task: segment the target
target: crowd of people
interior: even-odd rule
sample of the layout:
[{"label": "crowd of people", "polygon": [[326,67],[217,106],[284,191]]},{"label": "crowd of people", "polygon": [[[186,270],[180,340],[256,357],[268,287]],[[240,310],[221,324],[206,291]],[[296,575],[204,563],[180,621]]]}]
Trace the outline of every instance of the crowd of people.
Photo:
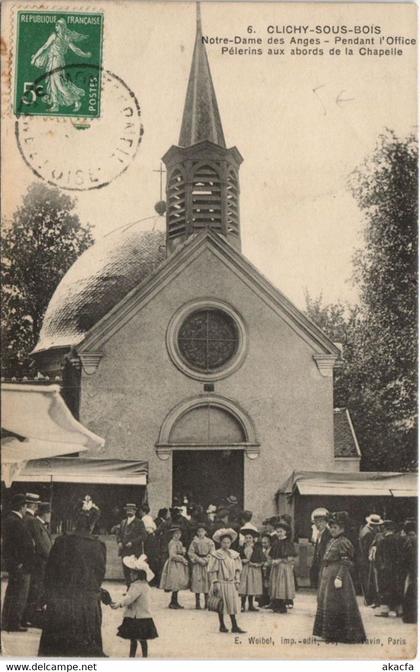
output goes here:
[{"label": "crowd of people", "polygon": [[[104,656],[101,632],[101,602],[115,609],[124,608],[124,618],[117,635],[130,641],[130,657],[135,657],[139,641],[143,657],[148,655],[147,640],[159,637],[151,611],[151,585],[170,594],[169,609],[182,610],[182,591],[189,590],[195,594],[195,608],[217,613],[219,633],[227,633],[226,616],[230,619],[231,632],[244,633],[238,622],[240,612],[266,610],[285,615],[293,608],[298,585],[295,570],[296,550],[291,517],[286,514],[267,518],[258,528],[253,522],[253,513],[240,508],[234,495],[217,505],[210,504],[205,510],[199,505],[178,504],[160,510],[154,519],[147,504],[126,503],[124,518],[113,529],[127,588],[122,600],[116,602],[102,586],[106,570],[106,546],[93,533],[101,512],[88,494],[76,507],[73,532],[58,536],[53,543],[49,531],[50,505],[34,494],[14,495],[3,529],[4,555],[8,572],[8,582],[2,614],[2,629],[21,633],[29,627],[42,628],[39,656]],[[379,617],[402,617],[404,622],[417,622],[416,525],[414,520],[407,520],[402,528],[376,514],[368,516],[356,544],[349,539],[350,520],[346,512],[329,513],[324,507],[312,512],[314,553],[310,573],[311,586],[317,590],[313,635],[328,642],[358,643],[367,640],[356,596],[360,584],[366,604],[375,608]]]},{"label": "crowd of people", "polygon": [[366,524],[361,528],[359,536],[359,571],[360,583],[364,598],[365,604],[375,609],[375,616],[382,617],[396,617],[401,616],[403,621],[407,623],[417,623],[417,528],[415,519],[407,519],[400,528],[393,520],[382,519],[378,514],[371,514],[366,519]]}]

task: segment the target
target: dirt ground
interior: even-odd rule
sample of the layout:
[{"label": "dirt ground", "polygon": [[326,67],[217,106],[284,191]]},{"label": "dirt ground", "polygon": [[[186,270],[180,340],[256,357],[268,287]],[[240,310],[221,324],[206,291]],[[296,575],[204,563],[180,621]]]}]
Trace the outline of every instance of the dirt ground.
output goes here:
[{"label": "dirt ground", "polygon": [[[169,595],[158,589],[153,589],[152,598],[154,619],[160,637],[149,643],[149,657],[154,658],[224,659],[235,658],[300,659],[309,658],[397,659],[412,658],[416,653],[417,626],[402,623],[401,618],[383,618],[375,617],[373,610],[359,603],[369,643],[361,645],[327,644],[313,639],[312,630],[316,607],[316,595],[307,589],[297,592],[294,608],[285,615],[265,611],[238,614],[238,622],[247,634],[239,635],[219,633],[217,615],[203,610],[196,610],[194,596],[188,591],[181,592],[179,598],[185,609],[177,611],[167,609]],[[114,610],[103,606],[103,626],[102,630],[105,654],[118,659],[128,657],[129,643],[115,635],[123,616],[123,610]],[[27,633],[2,633],[3,657],[36,657],[41,631],[30,628]],[[121,583],[109,582],[103,585],[116,601],[121,597],[126,588]],[[2,585],[4,595],[5,581]]]}]

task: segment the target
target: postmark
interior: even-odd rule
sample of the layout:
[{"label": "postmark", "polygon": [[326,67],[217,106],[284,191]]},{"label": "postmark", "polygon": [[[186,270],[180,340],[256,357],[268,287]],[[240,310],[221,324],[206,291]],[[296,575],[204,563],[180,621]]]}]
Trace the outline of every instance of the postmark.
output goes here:
[{"label": "postmark", "polygon": [[101,79],[98,75],[102,69],[103,14],[90,12],[34,11],[18,11],[15,59],[15,81],[14,110],[16,114],[47,117],[54,116],[96,118],[101,115]]},{"label": "postmark", "polygon": [[[126,171],[136,155],[143,136],[143,128],[140,105],[134,93],[121,78],[109,71],[81,64],[77,66],[65,66],[73,81],[83,82],[89,78],[94,71],[97,78],[102,80],[102,113],[100,117],[93,118],[56,115],[49,116],[23,115],[18,111],[15,123],[15,134],[19,150],[24,161],[30,170],[38,177],[59,188],[75,191],[82,191],[103,188]],[[42,86],[47,73],[34,81],[35,86]]]}]

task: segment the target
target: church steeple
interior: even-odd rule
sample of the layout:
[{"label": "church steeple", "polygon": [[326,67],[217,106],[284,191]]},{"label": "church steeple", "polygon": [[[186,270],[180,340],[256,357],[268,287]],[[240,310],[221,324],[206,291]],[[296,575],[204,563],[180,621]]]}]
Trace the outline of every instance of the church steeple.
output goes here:
[{"label": "church steeple", "polygon": [[238,173],[242,158],[236,147],[227,149],[205,46],[202,37],[200,6],[197,2],[197,22],[195,43],[185,102],[179,141],[179,145],[171,147],[162,159],[167,168],[167,251],[171,252],[190,235],[207,230],[211,230],[226,237],[232,245],[240,249],[239,204],[239,188]]},{"label": "church steeple", "polygon": [[205,140],[210,141],[222,147],[226,147],[224,135],[209,65],[205,46],[202,40],[201,15],[199,2],[197,5],[197,23],[195,44],[184,109],[179,141],[180,146],[187,147]]}]

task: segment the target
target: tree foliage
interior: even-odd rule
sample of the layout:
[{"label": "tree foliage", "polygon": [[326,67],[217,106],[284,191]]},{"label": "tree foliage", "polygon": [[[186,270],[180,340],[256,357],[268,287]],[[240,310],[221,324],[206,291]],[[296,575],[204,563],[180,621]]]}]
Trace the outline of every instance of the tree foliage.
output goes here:
[{"label": "tree foliage", "polygon": [[50,299],[61,278],[77,258],[93,242],[90,225],[83,225],[74,210],[76,203],[75,199],[55,188],[39,183],[34,183],[28,189],[21,206],[14,213],[10,222],[6,222],[3,228],[1,281],[2,285],[2,373],[7,376],[20,376],[28,372],[30,364],[29,354],[35,344],[39,334],[44,314]]},{"label": "tree foliage", "polygon": [[337,374],[335,404],[350,408],[363,453],[363,468],[368,469],[406,470],[415,468],[417,460],[417,438],[416,429],[417,407],[417,221],[418,214],[417,187],[418,146],[414,136],[401,139],[388,130],[380,137],[374,152],[350,177],[350,187],[363,214],[364,224],[364,246],[354,256],[354,279],[359,288],[360,302],[355,308],[346,310],[341,304],[323,306],[321,297],[317,300],[307,299],[307,314],[335,340],[343,339],[345,365]]},{"label": "tree foliage", "polygon": [[340,302],[328,304],[324,303],[322,293],[314,299],[306,291],[306,307],[305,311],[308,317],[322,329],[335,344],[339,346],[342,352],[342,359],[341,366],[334,371],[334,406],[338,408],[347,407],[349,403],[349,393],[351,382],[354,342],[354,335],[360,319],[360,310],[358,306],[353,306]]}]

